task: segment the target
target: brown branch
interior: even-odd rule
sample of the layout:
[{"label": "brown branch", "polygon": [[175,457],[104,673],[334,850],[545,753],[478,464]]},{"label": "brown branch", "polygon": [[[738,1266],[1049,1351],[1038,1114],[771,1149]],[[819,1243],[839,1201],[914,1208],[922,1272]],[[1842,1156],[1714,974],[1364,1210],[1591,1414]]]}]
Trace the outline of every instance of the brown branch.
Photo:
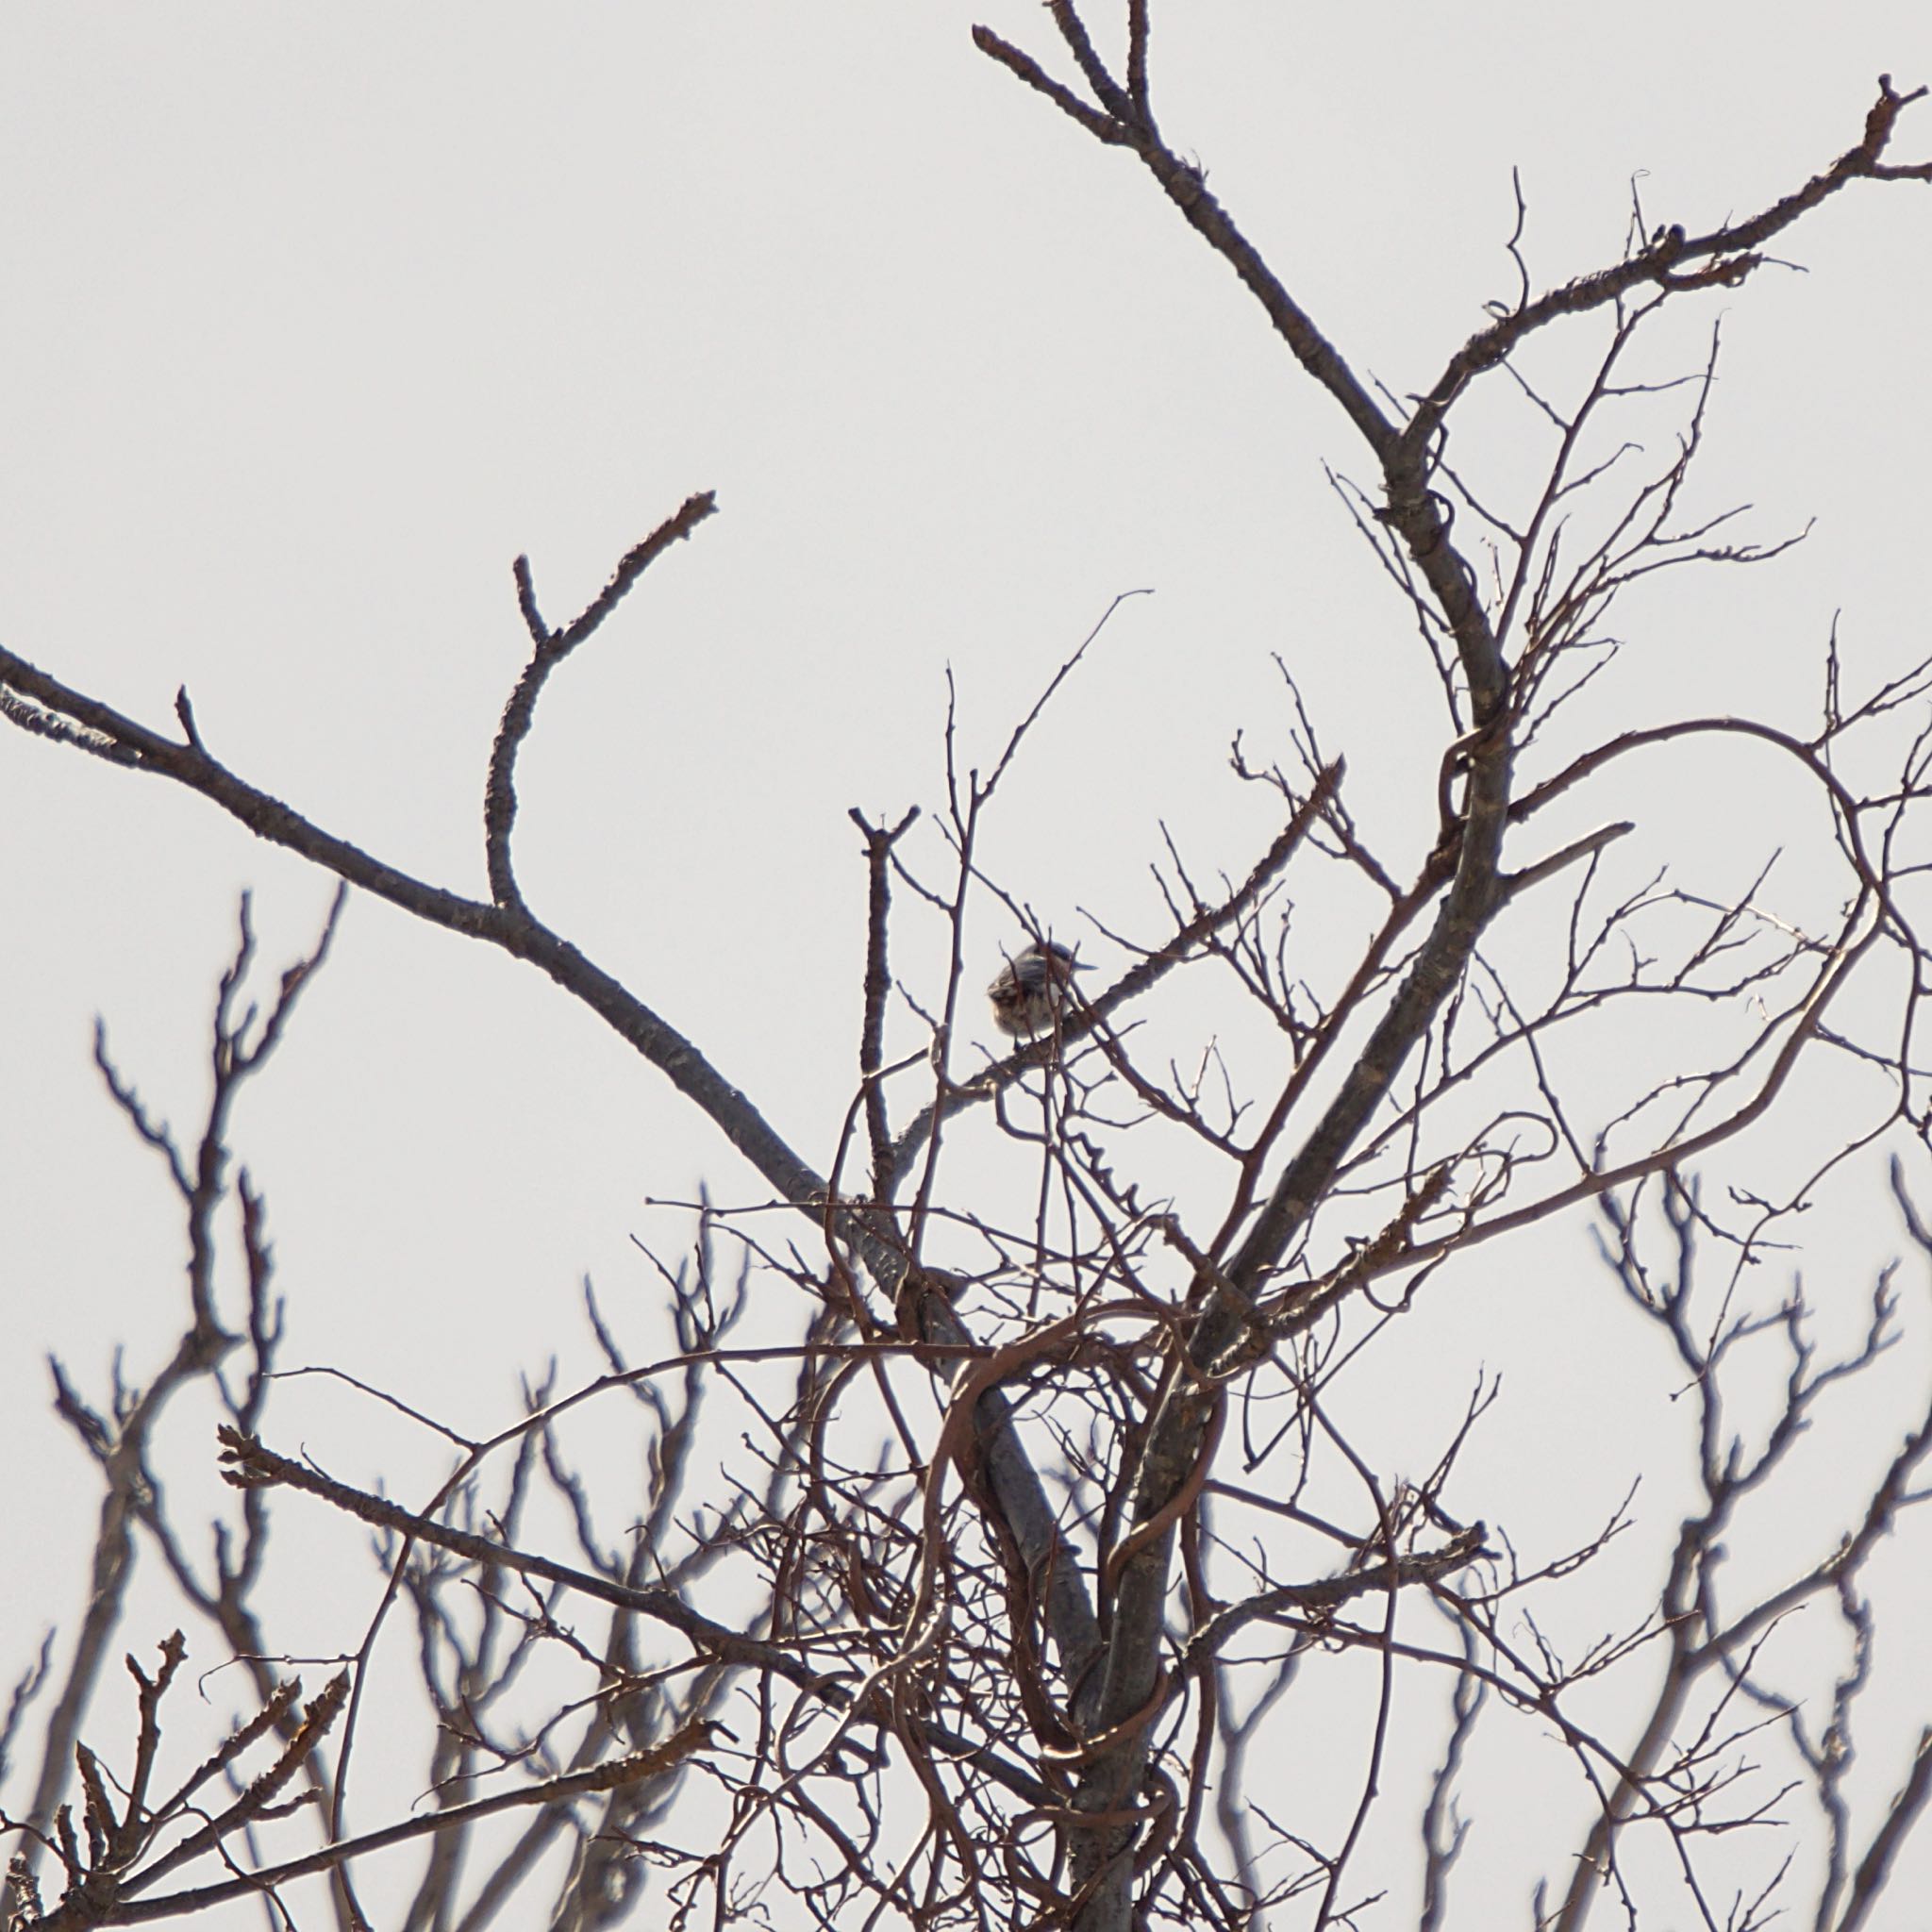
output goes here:
[{"label": "brown branch", "polygon": [[[340,1671],[307,1708],[270,1769],[252,1780],[233,1803],[159,1857],[129,1875],[119,1888],[122,1898],[146,1888],[219,1843],[225,1837],[264,1816],[283,1789],[318,1749],[348,1697],[349,1674]],[[277,1726],[299,1695],[300,1683],[291,1682],[282,1687],[252,1722],[230,1740],[195,1774],[169,1809],[178,1809],[190,1793],[261,1735]]]},{"label": "brown branch", "polygon": [[1478,1522],[1462,1530],[1438,1550],[1396,1557],[1310,1583],[1278,1586],[1259,1591],[1212,1617],[1191,1635],[1182,1658],[1181,1672],[1194,1675],[1206,1670],[1231,1638],[1249,1624],[1294,1613],[1320,1620],[1357,1597],[1436,1583],[1491,1554],[1485,1548],[1487,1527]]},{"label": "brown branch", "polygon": [[[1508,672],[1474,589],[1474,574],[1451,542],[1443,513],[1428,487],[1423,446],[1406,440],[1210,193],[1199,170],[1183,163],[1146,126],[1134,126],[1130,144],[1187,221],[1249,288],[1298,361],[1341,406],[1383,467],[1389,525],[1399,533],[1456,642],[1475,725],[1465,741],[1467,783],[1453,880],[1434,926],[1336,1096],[1281,1174],[1227,1272],[1240,1294],[1211,1293],[1189,1345],[1195,1371],[1210,1373],[1244,1330],[1257,1288],[1282,1255],[1462,974],[1479,936],[1501,903],[1498,861],[1509,803]],[[1172,1539],[1166,1536],[1141,1552],[1123,1572],[1095,1724],[1108,1727],[1147,1704],[1157,1669]],[[1206,1384],[1174,1373],[1142,1449],[1131,1507],[1136,1524],[1156,1519],[1194,1472],[1212,1407]],[[1103,1830],[1076,1848],[1075,1874],[1085,1881],[1110,1874],[1082,1913],[1082,1924],[1097,1926],[1121,1922],[1125,1874]],[[1095,1812],[1110,1808],[1145,1743],[1139,1732],[1131,1746],[1091,1766],[1081,1782],[1079,1806]],[[1118,94],[1068,25],[1078,21],[1067,0],[1052,0],[1052,11],[1109,115],[1124,124]]]},{"label": "brown branch", "polygon": [[[1337,400],[1378,457],[1394,450],[1398,431],[1332,344],[1246,240],[1208,188],[1202,172],[1174,157],[1147,125],[1091,108],[1047,75],[1030,58],[982,25],[973,28],[974,44],[1106,144],[1133,148],[1186,219],[1232,269],[1260,303],[1271,323],[1301,363]],[[1055,19],[1063,23],[1073,9],[1056,6]]]},{"label": "brown branch", "polygon": [[536,704],[552,671],[603,624],[650,564],[675,541],[687,539],[717,508],[713,491],[693,493],[672,516],[623,557],[605,588],[568,627],[554,633],[546,629],[539,613],[527,558],[518,557],[514,572],[520,608],[533,639],[534,652],[506,705],[490,758],[484,802],[486,858],[492,897],[498,907],[521,908],[523,902],[511,864],[510,841],[517,809],[514,771],[518,753],[533,724]]},{"label": "brown branch", "polygon": [[595,1013],[698,1106],[787,1202],[811,1204],[823,1198],[824,1182],[776,1134],[743,1092],[724,1077],[691,1041],[577,949],[518,907],[472,900],[425,883],[326,832],[280,801],[250,785],[205,752],[169,740],[83,693],[74,691],[12,653],[0,648],[0,683],[25,693],[128,753],[123,762],[174,780],[205,796],[263,840],[286,848],[434,925],[484,941],[534,965]]},{"label": "brown branch", "polygon": [[871,824],[856,807],[849,815],[866,841],[868,892],[867,948],[859,1057],[863,1101],[872,1162],[871,1182],[874,1200],[889,1199],[892,1179],[892,1147],[882,1076],[885,1012],[891,987],[888,953],[888,924],[891,894],[890,858],[893,846],[919,816],[919,808],[913,806],[893,827]]},{"label": "brown branch", "polygon": [[1932,1727],[1922,1731],[1907,1780],[1894,1797],[1853,1878],[1845,1911],[1837,1924],[1836,1932],[1858,1932],[1882,1896],[1898,1850],[1932,1797]]},{"label": "brown branch", "polygon": [[[1188,959],[1205,941],[1238,921],[1278,877],[1335,797],[1345,769],[1339,758],[1317,774],[1315,783],[1240,887],[1224,901],[1199,911],[1110,987],[1063,1012],[1056,1031],[1060,1047],[1090,1035],[1100,1022],[1144,994]],[[942,1097],[914,1117],[894,1145],[892,1172],[902,1176],[930,1137],[935,1126],[966,1108],[997,1097],[1024,1072],[1042,1063],[1054,1052],[1054,1040],[1046,1039],[1021,1048],[973,1080],[947,1088]]]},{"label": "brown branch", "polygon": [[258,1896],[299,1878],[331,1871],[354,1858],[425,1836],[466,1827],[479,1820],[514,1807],[565,1803],[576,1797],[611,1790],[661,1774],[714,1741],[713,1733],[724,1729],[713,1721],[699,1719],[687,1725],[663,1743],[530,1786],[410,1819],[252,1874],[150,1900],[110,1904],[104,1909],[83,1901],[60,1905],[39,1923],[45,1932],[79,1932],[96,1924],[133,1924],[206,1910],[240,1899]]},{"label": "brown branch", "polygon": [[307,1465],[277,1455],[242,1431],[225,1424],[216,1431],[224,1450],[219,1459],[225,1480],[241,1489],[284,1486],[309,1494],[364,1522],[432,1546],[446,1549],[472,1561],[550,1581],[674,1628],[708,1655],[774,1673],[807,1690],[821,1690],[818,1674],[792,1653],[747,1637],[693,1610],[674,1590],[637,1588],[414,1513],[380,1497],[325,1476]]},{"label": "brown branch", "polygon": [[[674,1589],[634,1587],[593,1571],[575,1568],[408,1510],[382,1498],[324,1475],[308,1465],[280,1456],[238,1429],[225,1425],[218,1429],[224,1479],[238,1488],[288,1487],[311,1495],[367,1523],[481,1564],[554,1582],[679,1632],[706,1655],[777,1675],[835,1709],[882,1729],[893,1728],[891,1714],[859,1709],[861,1699],[789,1650],[744,1635],[692,1609]],[[1041,1788],[1024,1773],[984,1754],[979,1761],[1022,1796],[1037,1797]],[[933,1747],[957,1752],[974,1748],[938,1724],[920,1727]]]},{"label": "brown branch", "polygon": [[29,1829],[42,1834],[54,1816],[78,1745],[80,1724],[122,1617],[135,1561],[134,1533],[152,1494],[147,1460],[151,1441],[170,1402],[194,1380],[213,1374],[237,1340],[222,1325],[214,1301],[215,1215],[226,1192],[228,1123],[241,1090],[278,1047],[303,991],[325,958],[345,902],[339,891],[314,948],[282,973],[276,997],[264,1017],[251,1007],[237,1015],[235,1003],[255,951],[248,899],[242,898],[237,951],[222,977],[211,1030],[212,1093],[192,1162],[184,1158],[165,1126],[155,1123],[108,1056],[103,1031],[97,1028],[95,1058],[111,1094],[145,1142],[161,1154],[183,1206],[188,1245],[188,1322],[167,1360],[110,1421],[85,1407],[54,1363],[58,1405],[79,1430],[102,1471],[104,1489],[92,1554],[87,1606],[62,1686],[45,1726],[42,1764],[27,1814]]},{"label": "brown branch", "polygon": [[1639,289],[1651,285],[1671,292],[1736,285],[1762,260],[1754,252],[1854,178],[1932,181],[1932,162],[1899,168],[1879,165],[1902,108],[1926,94],[1924,87],[1902,95],[1893,91],[1890,75],[1883,75],[1860,141],[1822,173],[1757,216],[1691,238],[1679,225],[1660,229],[1650,246],[1623,263],[1579,279],[1516,308],[1470,339],[1456,354],[1408,422],[1402,441],[1419,454],[1435,435],[1450,405],[1474,375],[1500,365],[1525,336],[1558,317],[1578,315],[1616,302]]}]

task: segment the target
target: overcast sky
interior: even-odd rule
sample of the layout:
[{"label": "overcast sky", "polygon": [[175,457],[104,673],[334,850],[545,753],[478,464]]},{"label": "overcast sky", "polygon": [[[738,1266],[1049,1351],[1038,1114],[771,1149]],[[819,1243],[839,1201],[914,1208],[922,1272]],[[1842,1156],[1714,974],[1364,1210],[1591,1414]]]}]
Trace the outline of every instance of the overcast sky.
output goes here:
[{"label": "overcast sky", "polygon": [[[1323,475],[1368,471],[1341,414],[1292,365],[1244,292],[1123,155],[1101,149],[972,49],[975,18],[1050,56],[1036,6],[870,5],[0,6],[0,635],[7,646],[164,729],[184,684],[212,751],[330,829],[437,884],[483,892],[480,791],[494,721],[526,652],[509,564],[527,552],[547,617],[573,615],[629,545],[701,488],[721,505],[549,690],[521,771],[520,873],[532,907],[706,1047],[808,1159],[826,1164],[855,1068],[864,875],[848,813],[940,802],[947,667],[957,681],[962,761],[990,765],[1012,724],[1118,592],[1140,588],[1038,733],[985,837],[986,868],[1095,958],[1115,962],[1081,913],[1152,940],[1160,824],[1205,870],[1243,871],[1274,828],[1268,804],[1225,771],[1233,735],[1285,757],[1288,721],[1273,655],[1289,660],[1373,830],[1405,854],[1427,848],[1440,724],[1413,631]],[[1190,0],[1157,10],[1155,92],[1163,125],[1357,370],[1409,394],[1516,285],[1506,252],[1520,170],[1532,281],[1547,286],[1616,258],[1638,188],[1647,219],[1704,228],[1785,193],[1857,141],[1879,75],[1932,81],[1932,13],[1915,0],[1822,8],[1774,3],[1312,7]],[[294,1362],[336,1361],[481,1433],[514,1411],[516,1374],[557,1354],[585,1369],[579,1281],[641,1297],[645,1199],[759,1198],[763,1187],[660,1077],[531,972],[359,898],[279,1062],[242,1110],[237,1141],[270,1199]],[[187,1131],[204,1101],[207,1011],[245,886],[275,969],[318,925],[329,884],[181,792],[9,733],[0,736],[0,1308],[10,1583],[0,1596],[0,1670],[78,1613],[94,1473],[46,1408],[48,1350],[100,1399],[116,1341],[141,1381],[179,1320],[179,1220],[158,1166],[108,1107],[88,1062],[93,1015],[149,1102]],[[1750,501],[1760,537],[1817,526],[1790,559],[1632,606],[1628,670],[1603,716],[1739,708],[1802,724],[1833,615],[1864,683],[1924,652],[1932,204],[1924,188],[1857,185],[1778,246],[1790,262],[1707,304],[1672,347],[1681,374],[1722,317],[1726,347],[1700,489],[1710,507]],[[1630,1341],[1605,1291],[1551,1321],[1511,1441],[1668,1412],[1663,1381],[1624,1391],[1592,1351]],[[1730,812],[1722,785],[1659,771],[1651,849],[1734,886],[1748,857],[1821,834]],[[1899,1238],[1874,1167],[1844,1181],[1840,1293],[1855,1307]],[[283,1436],[365,1480],[362,1407],[296,1386]],[[1932,1326],[1920,1283],[1886,1393],[1919,1400]],[[899,970],[936,992],[943,935],[908,914]],[[380,1437],[401,1488],[441,1471],[440,1451]],[[1901,1619],[1932,1614],[1923,1554],[1890,1576]],[[989,973],[1013,925],[983,905],[968,940]],[[1491,1335],[1455,1366],[1446,1411],[1507,1344]],[[1904,118],[1898,158],[1932,156],[1932,108]],[[1517,458],[1500,417],[1481,453],[1507,480]],[[1905,1698],[1887,1778],[1926,1711]],[[1614,1457],[1591,1505],[1611,1506],[1627,1481]],[[207,1417],[170,1441],[192,1464]]]}]

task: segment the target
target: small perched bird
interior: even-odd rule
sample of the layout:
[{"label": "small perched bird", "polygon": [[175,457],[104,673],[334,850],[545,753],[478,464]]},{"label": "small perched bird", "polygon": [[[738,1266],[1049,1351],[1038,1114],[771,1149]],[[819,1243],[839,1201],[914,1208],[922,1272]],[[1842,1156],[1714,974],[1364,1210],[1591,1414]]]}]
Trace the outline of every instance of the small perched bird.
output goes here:
[{"label": "small perched bird", "polygon": [[1074,972],[1084,970],[1069,949],[1049,941],[1035,943],[1008,958],[987,990],[996,1025],[1008,1036],[1024,1037],[1049,1030],[1061,1008]]}]

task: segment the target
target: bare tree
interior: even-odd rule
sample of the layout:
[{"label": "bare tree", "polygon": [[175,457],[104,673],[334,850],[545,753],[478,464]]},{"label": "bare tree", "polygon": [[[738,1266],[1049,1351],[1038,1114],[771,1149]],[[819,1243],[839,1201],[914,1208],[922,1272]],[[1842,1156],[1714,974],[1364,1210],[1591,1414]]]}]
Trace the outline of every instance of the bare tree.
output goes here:
[{"label": "bare tree", "polygon": [[[1144,169],[1361,440],[1363,472],[1333,480],[1441,693],[1439,822],[1423,851],[1377,849],[1284,665],[1285,755],[1233,750],[1235,781],[1276,796],[1279,832],[1259,854],[1159,858],[1169,921],[1154,933],[1046,923],[981,868],[980,835],[1035,722],[1081,664],[1075,649],[987,772],[966,768],[952,726],[937,811],[857,824],[868,888],[858,1074],[832,1144],[796,1151],[706,1050],[526,906],[513,858],[518,758],[549,678],[717,504],[696,493],[633,549],[580,615],[553,626],[522,558],[514,585],[531,650],[489,757],[482,820],[490,898],[464,898],[335,836],[216,756],[184,691],[165,731],[0,650],[0,708],[22,729],[185,788],[355,889],[533,965],[675,1084],[769,1191],[741,1208],[697,1202],[690,1251],[656,1266],[676,1347],[641,1362],[589,1297],[606,1375],[566,1392],[541,1383],[488,1441],[417,1415],[451,1450],[447,1480],[411,1504],[326,1474],[327,1444],[277,1442],[273,1399],[280,1331],[261,1197],[233,1168],[233,1105],[291,1025],[336,921],[258,1009],[250,914],[215,1005],[212,1106],[192,1148],[162,1124],[100,1041],[102,1077],[180,1194],[190,1254],[187,1320],[168,1361],[99,1408],[62,1377],[58,1408],[100,1466],[103,1504],[87,1620],[44,1716],[10,1884],[16,1924],[118,1925],[258,1899],[283,1924],[295,1880],[326,1873],[338,1924],[375,1924],[358,1889],[365,1854],[421,1839],[421,1879],[394,1920],[424,1929],[521,1922],[565,1851],[553,1924],[589,1927],[648,1907],[665,1924],[1370,1925],[1410,1909],[1388,1872],[1391,1816],[1409,1839],[1417,1923],[1495,1917],[1452,1883],[1471,1818],[1508,1800],[1473,1776],[1474,1753],[1498,1732],[1591,1793],[1581,1840],[1547,1846],[1532,1923],[1573,1932],[1600,1906],[1635,1924],[1868,1925],[1932,1786],[1932,1713],[1908,1775],[1876,1799],[1847,1783],[1875,1649],[1865,1566],[1924,1491],[1932,1404],[1900,1415],[1901,1444],[1874,1484],[1846,1480],[1824,1542],[1764,1550],[1763,1581],[1726,1571],[1743,1510],[1788,1482],[1800,1439],[1869,1384],[1932,1259],[1901,1157],[1926,1137],[1916,845],[1932,794],[1932,659],[1861,691],[1825,641],[1821,709],[1805,731],[1729,713],[1593,724],[1619,597],[1661,572],[1760,563],[1787,546],[1690,506],[1718,348],[1661,375],[1649,345],[1713,291],[1745,291],[1777,242],[1842,192],[1932,175],[1886,158],[1909,93],[1884,78],[1855,144],[1759,213],[1697,235],[1635,209],[1623,258],[1540,295],[1514,237],[1515,288],[1416,395],[1391,396],[1357,372],[1156,122],[1144,0],[1110,64],[1071,0],[1049,0],[1061,68],[982,27],[977,47],[1087,136]],[[1358,1419],[1352,1391],[1453,1267],[1504,1268],[1532,1229],[1562,1214],[1587,1225],[1690,1419],[1688,1499],[1659,1586],[1631,1622],[1579,1649],[1555,1634],[1636,1519],[1580,1524],[1566,1553],[1527,1563],[1461,1478],[1470,1447],[1512,1420],[1486,1379],[1425,1471],[1400,1474]],[[1718,743],[1757,751],[1836,855],[1836,900],[1817,921],[1782,912],[1761,875],[1735,891],[1679,876],[1635,774],[1653,754],[1702,758]],[[306,1703],[256,1609],[274,1520],[341,1511],[374,1530],[383,1580],[325,1689]],[[1834,1355],[1776,1257],[1830,1173],[1889,1155],[1912,1260],[1872,1284],[1862,1340]],[[103,1686],[136,1562],[158,1562],[205,1637],[247,1667],[247,1721],[209,1751],[175,1742],[180,1633],[118,1701]],[[200,1559],[149,1451],[160,1409],[194,1382],[215,1390],[236,1512]],[[1730,1156],[1819,1069],[1850,1071],[1872,1100],[1853,1132],[1829,1124],[1796,1176],[1750,1181]],[[616,1536],[566,1438],[574,1418],[617,1404],[637,1411],[646,1477]],[[1538,465],[1533,487],[1489,482],[1453,441],[1465,398],[1502,392]],[[347,1823],[357,1765],[403,1762],[422,1714],[424,1807],[373,1830]],[[1839,1619],[1847,1661],[1822,1698],[1792,1688],[1779,1632],[1808,1603]],[[993,1120],[1030,1176],[1020,1205],[974,1193],[953,1130],[974,1114]],[[894,971],[895,907],[939,912],[953,941],[936,1007]],[[412,1638],[425,1704],[402,1715],[369,1701],[371,1660]],[[1550,393],[1522,352],[1566,330],[1591,342],[1588,377]],[[976,1061],[964,1043],[981,976],[995,970],[1011,1052]],[[967,911],[989,894],[1013,915],[1005,962],[966,957]],[[1363,936],[1341,973],[1309,971],[1299,944],[1312,924]],[[1236,988],[1240,1018],[1193,1031],[1178,986]],[[1342,1683],[1371,1686],[1343,1750],[1317,1730]],[[214,1269],[230,1202],[246,1297],[225,1308]],[[46,1657],[15,1694],[5,1742],[25,1744]]]}]

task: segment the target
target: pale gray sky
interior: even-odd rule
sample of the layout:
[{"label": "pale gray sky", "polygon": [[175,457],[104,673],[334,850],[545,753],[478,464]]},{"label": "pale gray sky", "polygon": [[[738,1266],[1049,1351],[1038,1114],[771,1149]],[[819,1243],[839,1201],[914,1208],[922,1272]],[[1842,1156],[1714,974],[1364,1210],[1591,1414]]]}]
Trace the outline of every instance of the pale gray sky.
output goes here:
[{"label": "pale gray sky", "polygon": [[[1274,828],[1267,804],[1225,773],[1234,732],[1281,757],[1288,724],[1271,653],[1290,660],[1377,835],[1427,840],[1439,703],[1408,625],[1322,475],[1367,470],[1340,412],[1295,370],[1252,303],[1124,156],[1100,149],[971,48],[974,19],[1049,54],[1041,8],[874,4],[26,7],[0,13],[0,641],[159,726],[185,683],[211,750],[324,824],[440,884],[482,891],[479,796],[494,721],[525,653],[508,567],[525,550],[549,618],[573,614],[625,549],[699,488],[722,508],[551,685],[521,771],[520,870],[531,905],[703,1044],[808,1158],[826,1161],[855,1067],[864,878],[847,813],[939,801],[945,667],[958,678],[964,759],[981,764],[1116,592],[1141,587],[1037,735],[986,836],[986,867],[1072,938],[1085,909],[1151,938],[1160,822],[1205,870],[1243,871]],[[1505,250],[1520,168],[1532,278],[1553,284],[1616,257],[1638,181],[1648,218],[1706,227],[1786,192],[1857,140],[1879,74],[1932,81],[1932,14],[1913,0],[1824,8],[1752,4],[1308,8],[1188,2],[1157,11],[1156,89],[1165,128],[1358,369],[1411,392],[1515,286]],[[279,1063],[242,1109],[237,1141],[270,1200],[294,1362],[337,1361],[479,1433],[509,1416],[519,1369],[588,1364],[577,1284],[649,1298],[633,1249],[645,1200],[763,1190],[667,1084],[533,974],[358,899]],[[98,1394],[116,1341],[138,1379],[178,1320],[179,1217],[87,1064],[93,1014],[153,1107],[187,1129],[203,1101],[207,1009],[244,885],[277,968],[319,921],[328,885],[177,791],[0,734],[0,985],[10,1020],[0,1062],[0,1438],[11,1483],[0,1668],[77,1613],[94,1475],[46,1409],[48,1350]],[[1726,342],[1701,499],[1755,504],[1761,537],[1819,524],[1802,551],[1762,573],[1683,580],[1628,606],[1629,650],[1599,719],[1739,708],[1802,724],[1833,614],[1862,682],[1923,654],[1932,209],[1924,188],[1855,186],[1789,240],[1790,257],[1671,338],[1680,374],[1720,316]],[[1624,1437],[1671,1426],[1668,1377],[1600,1282],[1574,1294],[1527,1275],[1480,1284],[1413,1343],[1387,1428],[1425,1456],[1480,1365],[1522,1364],[1493,1451],[1515,1523],[1562,1530],[1565,1490],[1522,1479],[1527,1441],[1606,1514],[1628,1481]],[[1772,844],[1803,854],[1825,827],[1764,824],[1709,777],[1660,766],[1633,878],[1665,858],[1735,890]],[[440,1454],[338,1392],[293,1386],[282,1428],[349,1476],[429,1480]],[[1873,1168],[1838,1189],[1842,1242],[1807,1264],[1813,1292],[1855,1311],[1898,1237]],[[356,1541],[318,1528],[327,1587],[276,1585],[290,1648],[333,1651],[366,1591]],[[1566,1790],[1489,1808],[1475,1867],[1516,1888],[1541,1826],[1578,1801]],[[1910,1338],[1873,1386],[1908,1407],[1924,1385],[1932,1324],[1913,1280]],[[1900,1631],[1932,1612],[1924,1539],[1887,1574]],[[1923,1677],[1874,1750],[1874,1782],[1891,1779],[1927,1708]],[[937,926],[908,914],[898,969],[930,990],[944,972]],[[1524,458],[1501,410],[1475,447],[1504,488]],[[1641,1578],[1677,1506],[1662,1489],[1630,1574]],[[970,935],[991,970],[1011,924],[986,906]],[[1581,1222],[1537,1250],[1586,1275]],[[1904,120],[1901,158],[1932,155],[1932,109]],[[208,1419],[182,1413],[174,1449],[192,1464]],[[1806,1097],[1814,1123],[1859,1108],[1850,1091]],[[1886,1453],[1886,1413],[1847,1458]]]}]

